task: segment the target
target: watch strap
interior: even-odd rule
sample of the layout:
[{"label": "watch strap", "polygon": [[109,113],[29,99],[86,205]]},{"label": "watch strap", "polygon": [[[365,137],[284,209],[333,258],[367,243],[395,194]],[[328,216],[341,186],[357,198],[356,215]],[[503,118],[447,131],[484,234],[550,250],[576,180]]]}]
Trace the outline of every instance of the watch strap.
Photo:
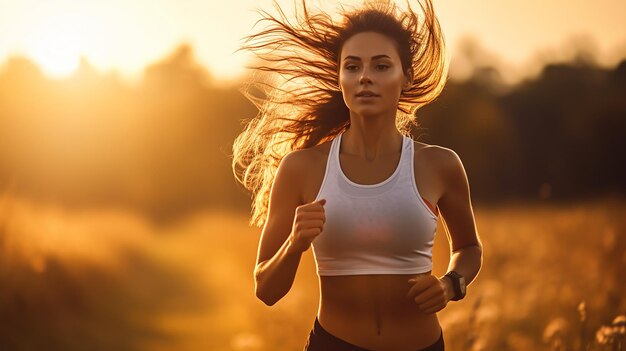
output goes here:
[{"label": "watch strap", "polygon": [[461,285],[460,279],[463,277],[458,273],[454,271],[450,271],[445,274],[445,276],[449,277],[452,282],[453,289],[454,293],[454,296],[449,300],[456,301],[461,300],[464,296],[463,292],[460,285]]}]

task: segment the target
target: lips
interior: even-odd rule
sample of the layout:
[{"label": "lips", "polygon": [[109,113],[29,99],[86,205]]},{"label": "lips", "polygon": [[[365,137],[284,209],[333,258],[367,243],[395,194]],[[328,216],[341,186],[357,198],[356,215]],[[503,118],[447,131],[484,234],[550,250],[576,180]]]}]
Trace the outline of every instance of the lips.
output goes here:
[{"label": "lips", "polygon": [[356,97],[376,97],[380,95],[374,93],[370,91],[362,91],[358,93],[357,92]]}]

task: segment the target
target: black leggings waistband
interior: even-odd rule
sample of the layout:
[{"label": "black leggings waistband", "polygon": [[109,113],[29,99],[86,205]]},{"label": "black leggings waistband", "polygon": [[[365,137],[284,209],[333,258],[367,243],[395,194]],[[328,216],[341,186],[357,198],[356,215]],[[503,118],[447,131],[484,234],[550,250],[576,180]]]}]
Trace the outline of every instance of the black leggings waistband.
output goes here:
[{"label": "black leggings waistband", "polygon": [[[316,317],[313,328],[310,333],[307,342],[303,351],[372,351],[367,349],[357,346],[339,338],[330,333],[321,326],[317,317]],[[424,348],[415,351],[444,351],[445,349],[443,334],[442,330],[439,339],[434,343]]]}]

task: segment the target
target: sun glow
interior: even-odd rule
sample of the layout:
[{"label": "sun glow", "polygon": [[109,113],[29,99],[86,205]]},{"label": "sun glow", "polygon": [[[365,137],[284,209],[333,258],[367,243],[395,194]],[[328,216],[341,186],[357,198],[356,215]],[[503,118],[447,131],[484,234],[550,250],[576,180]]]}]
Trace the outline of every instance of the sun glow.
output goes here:
[{"label": "sun glow", "polygon": [[55,77],[59,77],[66,76],[75,71],[79,64],[81,56],[86,54],[91,33],[88,29],[93,27],[93,18],[88,18],[75,13],[58,13],[45,18],[33,28],[26,42],[25,49],[28,55],[34,59],[41,66],[45,73]]},{"label": "sun glow", "polygon": [[[274,13],[272,0],[242,0],[225,2],[201,0],[174,1],[169,0],[134,1],[120,0],[0,0],[0,65],[9,57],[15,55],[30,58],[50,77],[66,77],[76,70],[82,57],[100,72],[115,71],[128,78],[140,76],[146,67],[172,53],[183,43],[191,45],[196,59],[208,68],[216,78],[233,78],[245,72],[243,68],[251,58],[244,52],[236,51],[241,45],[241,38],[255,31],[251,29],[260,16],[254,11],[261,9]],[[521,76],[535,70],[535,62],[569,57],[575,45],[566,41],[563,48],[556,47],[569,35],[584,33],[598,41],[597,50],[590,46],[602,65],[614,65],[624,57],[626,50],[626,39],[620,15],[626,8],[626,1],[601,0],[601,7],[593,2],[569,2],[565,0],[550,1],[537,13],[535,5],[522,1],[503,2],[497,0],[457,1],[436,2],[436,8],[451,55],[457,57],[456,66],[465,55],[457,44],[465,37],[475,37],[489,55],[479,57],[494,65],[501,57],[502,75]],[[336,14],[339,7],[337,2],[326,0],[306,0],[312,6]],[[288,14],[293,14],[293,0],[277,0]],[[350,6],[362,4],[360,0],[342,0],[341,4]],[[534,18],[534,26],[528,27],[527,18]],[[405,1],[394,1],[402,8]],[[515,16],[502,15],[515,12]],[[542,53],[534,54],[541,47]],[[555,48],[553,52],[545,48]]]}]

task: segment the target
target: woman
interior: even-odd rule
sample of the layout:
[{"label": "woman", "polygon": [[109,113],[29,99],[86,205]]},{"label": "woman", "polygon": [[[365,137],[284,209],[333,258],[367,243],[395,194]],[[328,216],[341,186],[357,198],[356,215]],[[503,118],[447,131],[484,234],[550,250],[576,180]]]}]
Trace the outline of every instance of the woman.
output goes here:
[{"label": "woman", "polygon": [[[237,179],[254,194],[252,223],[263,226],[255,270],[256,296],[268,305],[273,305],[290,290],[303,252],[312,246],[320,281],[320,307],[304,350],[444,350],[443,332],[436,314],[450,301],[463,299],[466,285],[476,278],[482,262],[482,246],[477,234],[464,167],[456,153],[448,148],[416,142],[408,136],[417,109],[435,99],[444,87],[446,71],[443,38],[430,1],[419,4],[425,14],[422,21],[410,7],[404,12],[391,3],[369,3],[362,8],[342,11],[343,21],[337,24],[327,13],[311,13],[304,2],[293,24],[279,8],[279,18],[261,12],[269,27],[248,37],[244,48],[253,51],[262,61],[255,69],[279,74],[254,80],[247,92],[261,110],[236,140],[233,149],[233,168]],[[441,277],[432,276],[432,247],[439,214],[445,219],[452,250],[448,273]]]}]

